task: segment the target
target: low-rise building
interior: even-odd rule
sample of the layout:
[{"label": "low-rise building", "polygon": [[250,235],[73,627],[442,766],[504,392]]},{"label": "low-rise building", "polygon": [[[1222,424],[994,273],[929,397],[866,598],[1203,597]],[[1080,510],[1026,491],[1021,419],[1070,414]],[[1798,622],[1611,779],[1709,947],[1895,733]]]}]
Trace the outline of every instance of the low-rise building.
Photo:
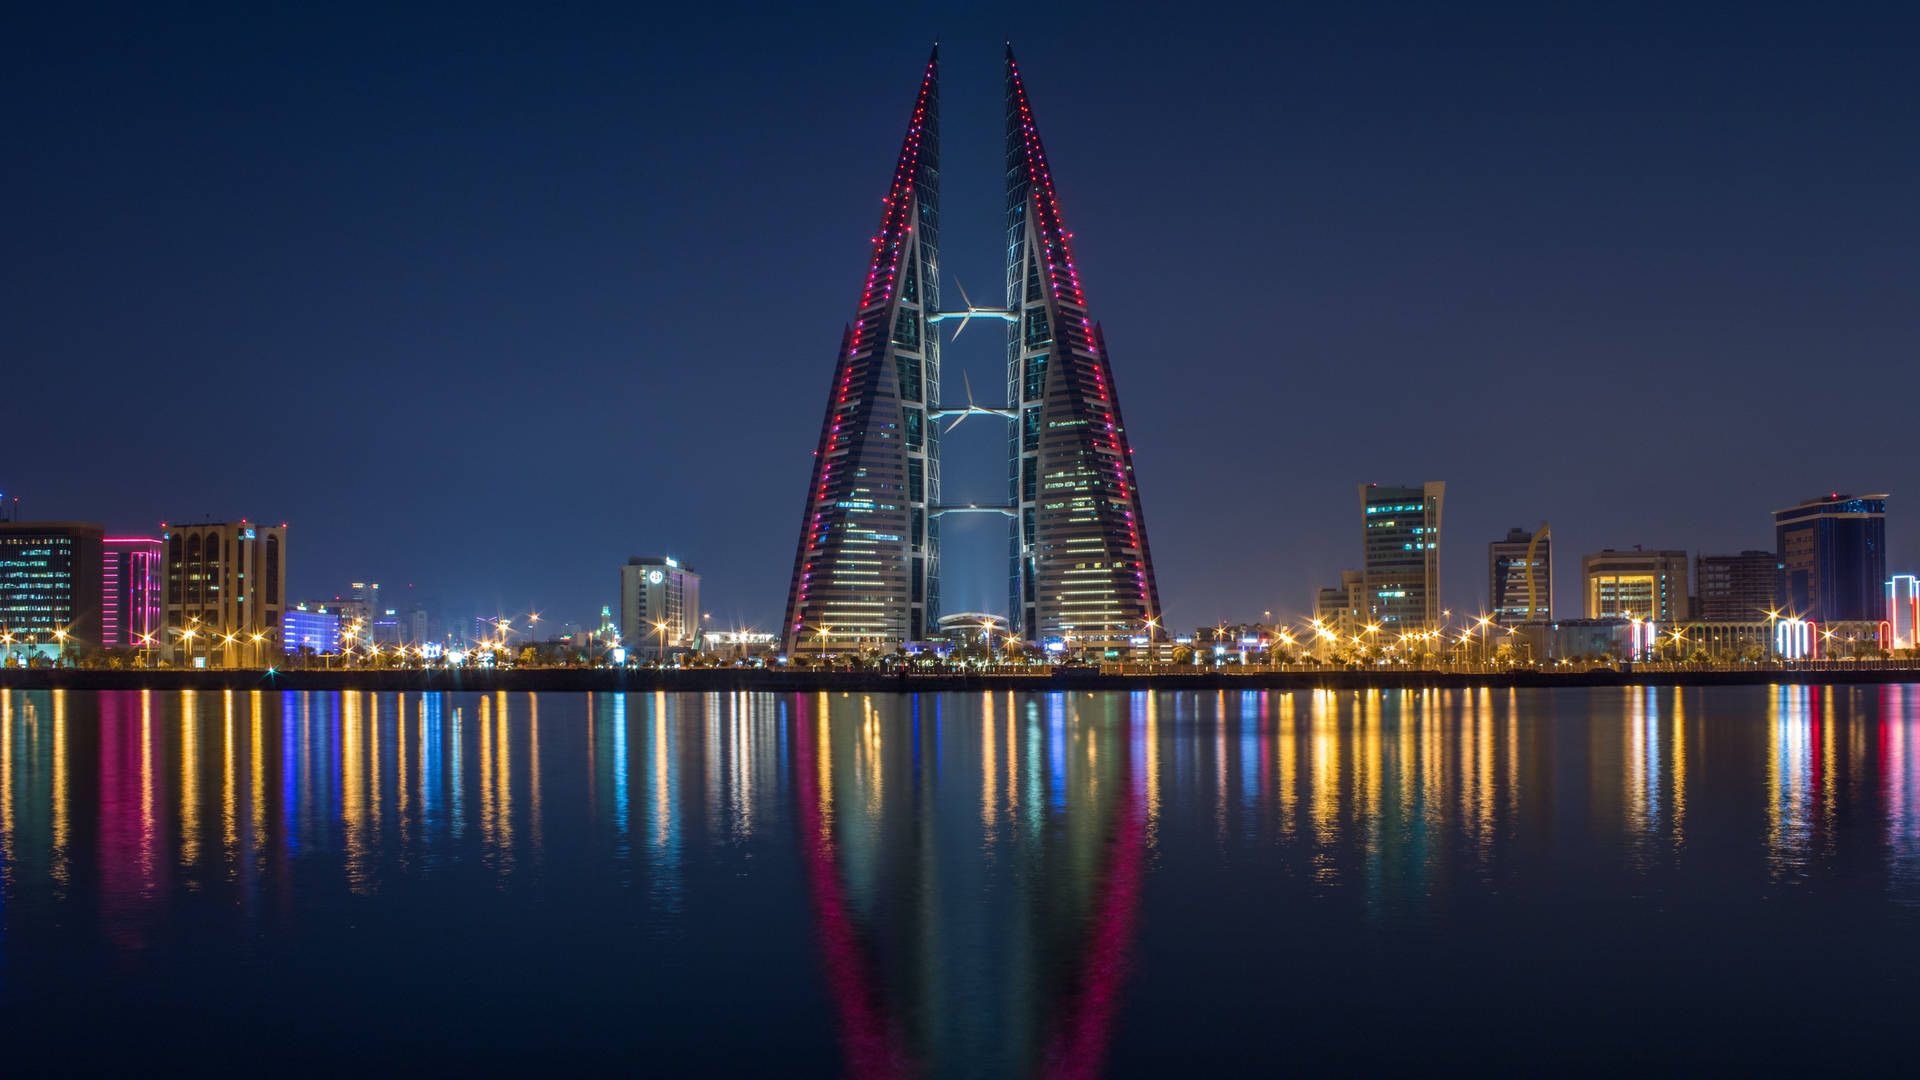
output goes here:
[{"label": "low-rise building", "polygon": [[341,616],[337,611],[324,604],[302,602],[287,611],[283,618],[283,650],[290,655],[309,650],[316,655],[340,652]]},{"label": "low-rise building", "polygon": [[1663,623],[1686,621],[1692,617],[1688,585],[1688,560],[1685,550],[1646,551],[1637,547],[1627,551],[1608,549],[1582,557],[1582,577],[1585,619],[1638,618]]}]

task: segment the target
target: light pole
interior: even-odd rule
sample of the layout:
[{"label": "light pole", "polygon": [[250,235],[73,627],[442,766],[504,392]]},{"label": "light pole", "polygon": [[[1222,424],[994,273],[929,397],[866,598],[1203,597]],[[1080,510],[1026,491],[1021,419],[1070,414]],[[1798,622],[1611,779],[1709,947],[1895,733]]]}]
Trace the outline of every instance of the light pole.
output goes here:
[{"label": "light pole", "polygon": [[665,650],[666,646],[665,637],[668,624],[664,621],[653,623],[657,637],[657,654],[656,661],[658,666],[664,667]]}]

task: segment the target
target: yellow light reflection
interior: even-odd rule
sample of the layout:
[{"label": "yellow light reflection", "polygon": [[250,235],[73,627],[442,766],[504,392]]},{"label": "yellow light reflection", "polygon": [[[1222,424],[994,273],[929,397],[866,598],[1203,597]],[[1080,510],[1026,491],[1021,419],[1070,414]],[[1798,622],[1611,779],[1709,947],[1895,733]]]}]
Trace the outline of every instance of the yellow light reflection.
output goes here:
[{"label": "yellow light reflection", "polygon": [[198,786],[198,703],[195,690],[182,690],[181,695],[181,773],[180,796],[181,840],[179,861],[182,866],[191,866],[197,862],[199,854]]},{"label": "yellow light reflection", "polygon": [[53,716],[52,757],[53,798],[52,819],[54,849],[52,861],[52,877],[63,887],[69,882],[69,848],[70,814],[68,785],[66,699],[67,691],[55,688],[52,692]]}]

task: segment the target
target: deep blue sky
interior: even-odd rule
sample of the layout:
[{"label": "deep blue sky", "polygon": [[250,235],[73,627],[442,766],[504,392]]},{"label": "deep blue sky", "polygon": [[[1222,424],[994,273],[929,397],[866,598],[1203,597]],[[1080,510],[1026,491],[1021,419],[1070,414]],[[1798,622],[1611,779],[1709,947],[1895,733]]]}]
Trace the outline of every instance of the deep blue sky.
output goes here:
[{"label": "deep blue sky", "polygon": [[[1126,410],[1165,605],[1175,626],[1310,608],[1313,589],[1358,559],[1356,482],[1449,482],[1444,597],[1456,609],[1485,603],[1485,541],[1550,518],[1558,546],[1561,615],[1577,615],[1577,555],[1603,547],[1770,548],[1770,510],[1828,489],[1889,491],[1893,567],[1920,569],[1913,407],[1920,385],[1920,33],[1903,8],[1504,9],[1375,6],[1030,10],[1027,5],[715,6],[712,12],[469,4],[435,9],[44,10],[0,25],[1,194],[7,223],[0,287],[6,442],[0,485],[32,517],[99,519],[117,532],[205,516],[289,522],[294,594],[328,597],[357,576],[415,588],[449,614],[500,608],[576,620],[617,599],[617,566],[629,554],[672,553],[699,566],[716,622],[777,623],[820,411],[928,42],[943,39],[943,263],[980,300],[1000,279],[1001,38],[1013,32]],[[948,527],[947,609],[1003,607],[1004,533],[997,520]],[[1003,435],[981,423],[946,442],[947,501],[992,500],[1004,494]],[[945,351],[950,401],[965,369],[984,401],[1003,383],[1000,335],[980,326]]]}]

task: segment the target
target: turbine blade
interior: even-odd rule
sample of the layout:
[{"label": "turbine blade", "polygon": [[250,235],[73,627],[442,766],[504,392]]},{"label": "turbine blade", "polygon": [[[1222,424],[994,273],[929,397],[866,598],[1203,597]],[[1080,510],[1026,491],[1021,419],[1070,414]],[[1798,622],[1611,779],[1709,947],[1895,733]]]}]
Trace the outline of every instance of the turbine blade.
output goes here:
[{"label": "turbine blade", "polygon": [[966,293],[963,286],[960,282],[956,275],[955,280],[955,284],[962,297],[965,306],[970,312],[974,307]]},{"label": "turbine blade", "polygon": [[972,317],[972,312],[970,308],[960,321],[956,328],[953,336],[950,341],[957,341],[958,337]]},{"label": "turbine blade", "polygon": [[963,412],[954,418],[953,422],[944,429],[943,434],[949,434],[958,426],[961,421],[965,419],[967,414]]},{"label": "turbine blade", "polygon": [[974,396],[971,390],[970,379],[967,372],[963,368],[963,380],[969,408],[974,407],[975,403]]}]

